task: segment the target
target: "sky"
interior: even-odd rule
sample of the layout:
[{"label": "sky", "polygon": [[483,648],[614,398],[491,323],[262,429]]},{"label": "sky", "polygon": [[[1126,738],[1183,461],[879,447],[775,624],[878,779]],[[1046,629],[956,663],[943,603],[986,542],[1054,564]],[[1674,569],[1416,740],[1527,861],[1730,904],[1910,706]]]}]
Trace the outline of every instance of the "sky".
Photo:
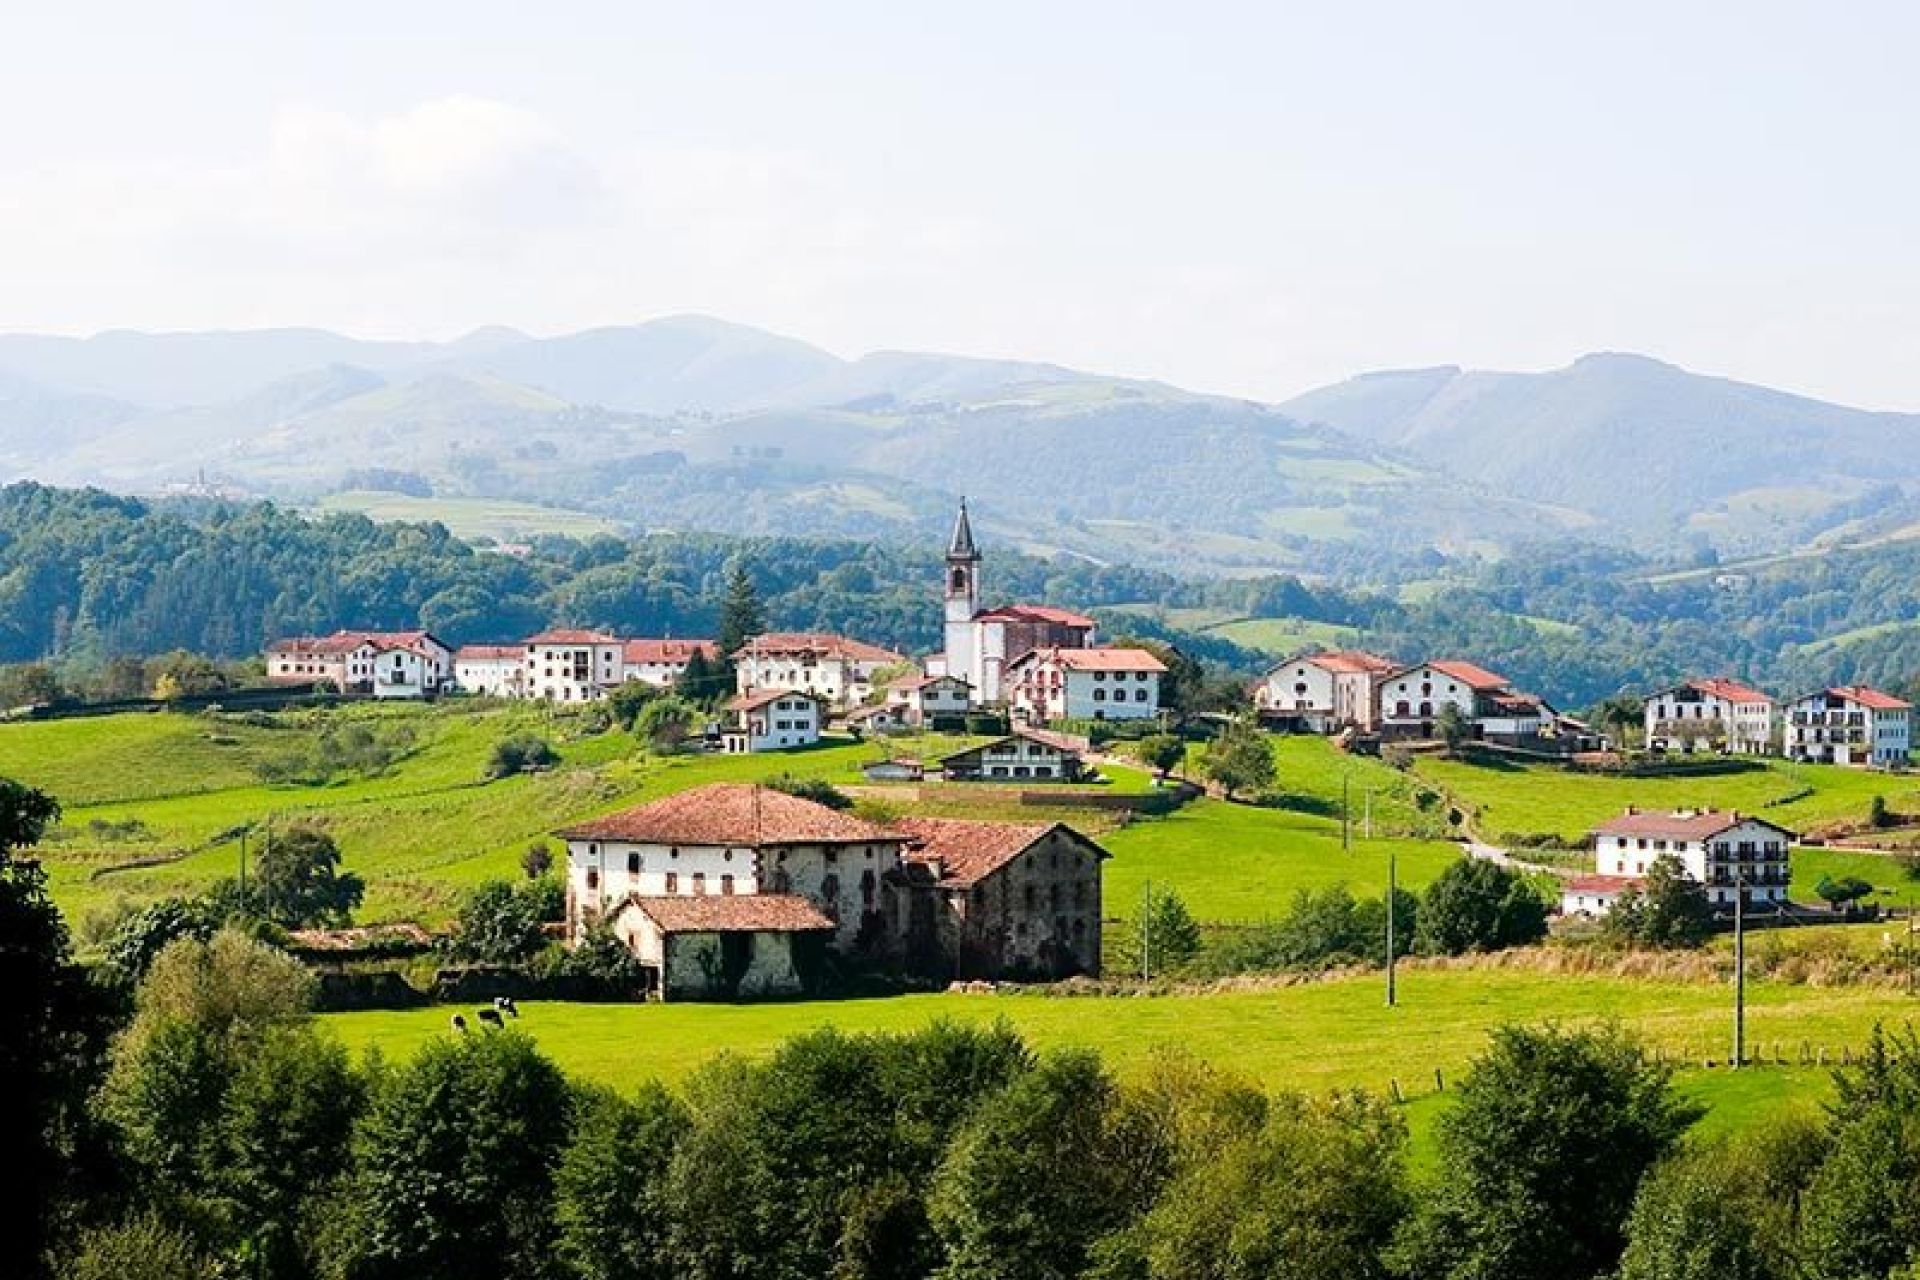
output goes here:
[{"label": "sky", "polygon": [[8,13],[0,76],[0,330],[51,332],[315,325],[369,337],[448,338],[489,323],[546,334],[698,311],[800,337],[843,355],[906,348],[1037,359],[1275,401],[1367,369],[1436,365],[1541,370],[1596,350],[1638,350],[1694,368],[1869,407],[1920,411],[1920,78],[1911,73],[1920,6],[1897,4],[1122,3],[563,3],[94,3],[69,0]]}]

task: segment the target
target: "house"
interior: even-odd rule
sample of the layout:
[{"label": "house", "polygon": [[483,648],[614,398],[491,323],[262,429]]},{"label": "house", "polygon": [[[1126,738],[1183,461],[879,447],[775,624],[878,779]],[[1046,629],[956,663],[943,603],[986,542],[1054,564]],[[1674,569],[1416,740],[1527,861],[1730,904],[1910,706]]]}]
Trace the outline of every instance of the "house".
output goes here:
[{"label": "house", "polygon": [[1640,882],[1653,862],[1663,856],[1677,857],[1689,877],[1706,887],[1708,899],[1717,909],[1731,909],[1737,886],[1746,886],[1748,904],[1777,910],[1787,902],[1790,847],[1795,834],[1774,824],[1736,812],[1708,810],[1652,812],[1629,808],[1623,815],[1598,826],[1594,832],[1596,876],[1575,878],[1563,888],[1562,910],[1564,914],[1597,916],[1610,909],[1626,884]]},{"label": "house", "polygon": [[860,735],[898,733],[909,728],[907,707],[889,702],[860,707],[846,715],[847,727]]},{"label": "house", "polygon": [[972,709],[972,686],[959,676],[913,675],[894,681],[887,687],[884,705],[900,712],[903,725],[914,727],[926,727],[937,723],[963,721]]},{"label": "house", "polygon": [[1795,700],[1785,707],[1784,747],[1787,757],[1796,761],[1893,768],[1905,767],[1910,761],[1912,745],[1912,704],[1868,686],[1844,686],[1826,689]]},{"label": "house", "polygon": [[1378,687],[1378,722],[1382,733],[1390,736],[1432,738],[1444,710],[1451,705],[1470,724],[1475,738],[1519,746],[1535,746],[1551,740],[1574,746],[1585,736],[1577,722],[1566,719],[1539,696],[1516,691],[1506,677],[1462,660],[1436,660],[1395,671],[1383,678]]},{"label": "house", "polygon": [[896,757],[870,761],[861,766],[863,777],[869,782],[918,782],[924,779],[924,766],[920,760],[908,757]]},{"label": "house", "polygon": [[1153,718],[1159,714],[1160,680],[1168,668],[1150,651],[1136,648],[1099,648],[1031,650],[1007,667],[1005,688],[1013,714],[1035,724],[1064,720],[1112,720]]},{"label": "house", "polygon": [[848,954],[882,952],[886,925],[881,896],[882,877],[899,865],[908,836],[776,790],[740,784],[715,784],[690,790],[558,832],[568,849],[566,904],[568,937],[578,942],[595,923],[606,921],[647,969],[652,986],[665,999],[794,994],[810,988],[827,947]]},{"label": "house", "polygon": [[454,654],[454,682],[459,689],[472,694],[504,698],[525,697],[528,665],[526,647],[518,644],[461,646]]},{"label": "house", "polygon": [[813,745],[819,741],[826,714],[824,699],[811,692],[776,688],[746,691],[728,702],[722,709],[731,717],[731,723],[722,730],[723,749],[731,754],[790,749]]},{"label": "house", "polygon": [[906,892],[887,895],[892,914],[889,931],[907,968],[951,978],[988,980],[1034,976],[1098,975],[1101,957],[1101,864],[1109,855],[1098,844],[1063,824],[1020,824],[911,817],[894,825],[911,839],[894,879]]},{"label": "house", "polygon": [[1393,660],[1358,649],[1297,655],[1269,669],[1254,688],[1254,703],[1262,721],[1272,726],[1314,733],[1332,733],[1348,727],[1369,731],[1376,725],[1376,688],[1383,679],[1400,668]]},{"label": "house", "polygon": [[734,655],[737,686],[742,692],[764,688],[784,688],[816,693],[831,706],[848,710],[865,702],[873,692],[875,675],[884,668],[902,665],[907,661],[901,654],[846,637],[825,633],[768,633],[750,638]]},{"label": "house", "polygon": [[622,649],[622,680],[637,681],[657,687],[669,687],[676,683],[695,654],[699,654],[706,663],[717,664],[721,657],[717,644],[711,640],[640,639],[625,639]]},{"label": "house", "polygon": [[301,683],[328,682],[342,692],[368,694],[383,697],[424,697],[443,691],[453,680],[453,650],[426,630],[391,632],[342,630],[323,637],[292,637],[270,643],[265,656],[267,680],[276,683]]},{"label": "house", "polygon": [[1703,749],[1720,749],[1734,754],[1763,755],[1773,751],[1774,700],[1765,693],[1728,677],[1690,680],[1648,696],[1644,708],[1645,739],[1648,749],[1687,752]]},{"label": "house", "polygon": [[938,762],[947,781],[1023,781],[1074,782],[1083,775],[1083,756],[1089,745],[1085,739],[1031,728],[1017,728],[1008,736],[947,756]]},{"label": "house", "polygon": [[927,662],[927,674],[957,677],[969,684],[973,698],[982,705],[996,705],[1005,700],[1004,677],[1010,663],[1032,650],[1085,648],[1092,644],[1095,621],[1080,614],[1049,606],[1021,604],[985,609],[980,607],[982,558],[972,533],[966,505],[962,500],[946,556],[944,583],[944,643],[942,652]]},{"label": "house", "polygon": [[536,634],[525,641],[526,661],[526,697],[558,703],[596,702],[624,681],[623,642],[604,632],[578,629],[555,629]]}]

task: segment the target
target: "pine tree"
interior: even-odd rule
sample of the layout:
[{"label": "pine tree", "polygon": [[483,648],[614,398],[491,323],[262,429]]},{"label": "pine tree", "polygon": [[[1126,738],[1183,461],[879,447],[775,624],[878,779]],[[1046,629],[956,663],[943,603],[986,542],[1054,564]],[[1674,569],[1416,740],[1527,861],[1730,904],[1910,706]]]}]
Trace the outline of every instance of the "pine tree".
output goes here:
[{"label": "pine tree", "polygon": [[766,625],[764,609],[757,587],[751,575],[743,564],[736,562],[730,571],[725,596],[720,613],[717,640],[722,654],[730,657],[751,637],[764,631]]}]

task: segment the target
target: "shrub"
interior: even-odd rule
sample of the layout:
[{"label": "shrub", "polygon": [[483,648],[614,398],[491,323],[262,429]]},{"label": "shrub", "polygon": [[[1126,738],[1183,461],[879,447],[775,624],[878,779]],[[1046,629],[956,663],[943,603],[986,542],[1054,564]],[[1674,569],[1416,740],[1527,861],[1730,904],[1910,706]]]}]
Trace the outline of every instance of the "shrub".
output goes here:
[{"label": "shrub", "polygon": [[1676,856],[1666,853],[1650,864],[1643,882],[1625,888],[1604,920],[1603,930],[1609,937],[1632,944],[1659,948],[1698,947],[1714,932],[1713,911],[1704,887],[1689,877]]},{"label": "shrub", "polygon": [[1490,951],[1537,941],[1546,935],[1546,904],[1519,873],[1484,859],[1464,858],[1449,865],[1428,888],[1419,908],[1418,943],[1423,952],[1452,955],[1474,950]]},{"label": "shrub", "polygon": [[559,755],[546,740],[532,735],[515,735],[497,743],[492,752],[486,771],[487,778],[495,780],[550,767],[558,762]]},{"label": "shrub", "polygon": [[211,937],[219,925],[219,914],[208,900],[173,897],[159,900],[142,907],[122,921],[107,940],[104,949],[108,966],[121,981],[136,986],[145,976],[152,963],[169,944],[182,937],[204,941]]},{"label": "shrub", "polygon": [[544,923],[564,916],[564,891],[556,880],[548,879],[518,883],[496,879],[484,882],[470,892],[460,906],[450,948],[466,958],[495,963],[511,963],[528,959],[546,946]]},{"label": "shrub", "polygon": [[764,785],[771,789],[799,798],[811,801],[838,811],[853,809],[854,800],[823,779],[799,778],[787,773],[766,780]]},{"label": "shrub", "polygon": [[1271,786],[1276,776],[1273,754],[1267,736],[1250,717],[1241,717],[1229,724],[1209,748],[1202,766],[1207,777],[1221,786],[1230,800],[1237,795],[1257,793]]}]

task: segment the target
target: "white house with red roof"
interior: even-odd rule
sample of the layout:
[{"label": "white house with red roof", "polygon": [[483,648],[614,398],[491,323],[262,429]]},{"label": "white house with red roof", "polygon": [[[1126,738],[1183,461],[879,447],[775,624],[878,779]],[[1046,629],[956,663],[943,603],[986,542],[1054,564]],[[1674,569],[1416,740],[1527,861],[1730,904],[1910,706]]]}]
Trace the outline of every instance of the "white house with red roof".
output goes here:
[{"label": "white house with red roof", "polygon": [[624,643],[617,637],[597,630],[560,628],[541,632],[525,640],[526,697],[565,704],[598,701],[624,681]]},{"label": "white house with red roof", "polygon": [[721,655],[715,641],[696,639],[675,639],[629,638],[622,642],[622,678],[627,681],[636,681],[657,687],[669,687],[677,682],[696,653],[709,663],[718,663]]},{"label": "white house with red roof", "polygon": [[965,717],[973,707],[972,687],[965,680],[957,676],[919,674],[903,677],[888,684],[884,701],[886,707],[895,710],[902,725],[916,727],[924,726],[939,720],[950,720]]},{"label": "white house with red roof", "polygon": [[1054,782],[1075,782],[1083,775],[1083,755],[1090,749],[1087,739],[1031,728],[1017,728],[1008,736],[949,755],[940,761],[943,776],[947,781]]},{"label": "white house with red roof", "polygon": [[1375,727],[1378,706],[1377,687],[1385,678],[1401,668],[1394,660],[1360,650],[1303,653],[1273,666],[1253,688],[1253,699],[1263,723],[1317,733],[1331,733],[1350,726],[1367,732]]},{"label": "white house with red roof", "polygon": [[780,688],[816,693],[834,707],[847,710],[864,703],[873,692],[876,673],[908,662],[900,653],[835,634],[808,632],[772,632],[752,637],[733,655],[737,686],[743,692],[759,689]]},{"label": "white house with red roof", "polygon": [[265,656],[267,680],[276,683],[329,682],[342,692],[360,693],[389,698],[417,698],[439,693],[453,681],[453,650],[427,630],[392,632],[341,630],[324,637],[291,637],[270,643]]},{"label": "white house with red roof", "polygon": [[722,707],[731,722],[721,733],[724,752],[735,754],[794,749],[816,744],[820,739],[827,715],[824,697],[808,691],[773,688],[744,691]]},{"label": "white house with red roof", "polygon": [[526,647],[521,644],[481,644],[461,646],[454,654],[454,681],[460,690],[477,695],[505,698],[521,698],[526,696],[528,667]]},{"label": "white house with red roof", "polygon": [[1773,753],[1776,704],[1769,695],[1730,677],[1692,679],[1647,696],[1643,716],[1648,749],[1689,752],[1699,749],[1721,749],[1734,754],[1762,755]]},{"label": "white house with red roof", "polygon": [[1092,644],[1096,624],[1090,617],[1047,605],[1013,604],[985,610],[981,606],[981,556],[970,527],[967,505],[962,500],[945,559],[943,650],[926,662],[927,674],[953,676],[966,680],[977,703],[991,705],[1006,701],[1004,678],[1009,665],[1023,655],[1037,649],[1085,648]]},{"label": "white house with red roof", "polygon": [[1872,687],[1856,685],[1829,688],[1797,699],[1786,705],[1784,717],[1784,750],[1789,759],[1802,762],[1903,769],[1912,761],[1913,711],[1911,703]]},{"label": "white house with red roof", "polygon": [[1446,707],[1452,706],[1474,726],[1475,736],[1509,742],[1529,740],[1553,734],[1560,718],[1540,697],[1515,690],[1507,678],[1465,660],[1434,660],[1395,671],[1382,678],[1377,690],[1379,726],[1383,732],[1400,736],[1433,737],[1436,723]]},{"label": "white house with red roof", "polygon": [[1593,832],[1596,866],[1594,875],[1573,877],[1562,886],[1562,912],[1568,915],[1600,916],[1610,910],[1626,887],[1641,882],[1654,862],[1668,855],[1678,860],[1687,876],[1705,887],[1709,902],[1717,909],[1731,910],[1736,892],[1744,886],[1748,905],[1777,910],[1787,903],[1793,833],[1777,825],[1736,811],[1688,810],[1657,812],[1628,808],[1624,814],[1597,827]]},{"label": "white house with red roof", "polygon": [[1154,718],[1160,710],[1160,682],[1167,669],[1160,659],[1146,649],[1113,647],[1031,650],[1006,667],[1004,695],[1015,717],[1030,723],[1042,724],[1063,720],[1125,720]]}]

